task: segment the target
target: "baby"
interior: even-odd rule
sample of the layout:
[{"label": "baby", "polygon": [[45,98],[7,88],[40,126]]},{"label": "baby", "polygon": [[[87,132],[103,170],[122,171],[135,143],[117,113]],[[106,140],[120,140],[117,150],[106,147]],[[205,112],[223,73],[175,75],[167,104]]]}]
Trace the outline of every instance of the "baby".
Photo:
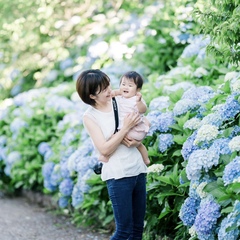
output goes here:
[{"label": "baby", "polygon": [[[146,113],[147,107],[145,102],[142,98],[142,94],[140,93],[143,83],[143,79],[140,74],[134,71],[131,71],[126,73],[121,77],[120,82],[120,88],[112,91],[112,96],[117,98],[118,105],[119,121],[119,125],[118,129],[121,129],[124,117],[128,114],[134,111],[139,113],[141,116],[141,122],[133,128],[128,132],[127,137],[135,140],[142,141],[146,135],[149,129],[150,125],[148,121],[144,116],[145,111]],[[149,159],[147,150],[145,146],[141,143],[138,148],[146,165],[151,164]],[[109,160],[105,157],[100,155],[100,161],[106,162]]]}]

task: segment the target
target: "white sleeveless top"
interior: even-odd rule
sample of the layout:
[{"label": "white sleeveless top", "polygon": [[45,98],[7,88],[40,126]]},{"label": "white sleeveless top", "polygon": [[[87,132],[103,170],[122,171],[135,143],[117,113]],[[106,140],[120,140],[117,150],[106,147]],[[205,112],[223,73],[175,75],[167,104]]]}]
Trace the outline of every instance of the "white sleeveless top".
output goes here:
[{"label": "white sleeveless top", "polygon": [[[101,177],[103,181],[110,179],[119,179],[125,177],[137,176],[141,173],[147,173],[147,167],[144,163],[142,157],[140,153],[136,147],[131,147],[129,148],[122,144],[121,143],[112,155],[107,163],[103,163],[103,165]],[[115,124],[114,111],[108,112],[109,113],[102,112],[90,106],[84,114],[95,121],[99,125],[106,140],[107,140],[113,135],[115,128]]]}]

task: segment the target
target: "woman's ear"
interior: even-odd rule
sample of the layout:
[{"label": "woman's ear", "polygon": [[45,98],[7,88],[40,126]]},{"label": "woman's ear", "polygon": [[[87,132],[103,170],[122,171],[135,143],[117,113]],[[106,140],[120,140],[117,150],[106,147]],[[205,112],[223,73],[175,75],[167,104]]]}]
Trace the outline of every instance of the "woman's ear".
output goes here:
[{"label": "woman's ear", "polygon": [[92,99],[96,99],[96,96],[92,94],[90,94],[90,98]]}]

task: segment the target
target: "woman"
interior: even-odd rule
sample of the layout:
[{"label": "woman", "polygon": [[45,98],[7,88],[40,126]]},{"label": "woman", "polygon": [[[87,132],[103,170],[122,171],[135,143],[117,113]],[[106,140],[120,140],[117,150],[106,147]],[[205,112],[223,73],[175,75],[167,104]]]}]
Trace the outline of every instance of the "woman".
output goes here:
[{"label": "woman", "polygon": [[110,156],[109,161],[103,164],[101,179],[106,181],[109,195],[112,204],[116,226],[116,231],[110,240],[125,240],[130,239],[138,240],[142,239],[144,220],[146,205],[146,180],[145,175],[147,168],[143,161],[141,154],[136,148],[140,143],[135,140],[129,139],[125,137],[130,129],[137,125],[140,120],[139,113],[131,113],[124,118],[123,126],[118,132],[113,135],[115,128],[115,121],[111,95],[110,80],[106,74],[99,70],[86,70],[81,73],[77,80],[76,87],[78,93],[83,102],[91,106],[85,111],[83,119],[84,125],[92,140],[99,154],[106,156]]}]

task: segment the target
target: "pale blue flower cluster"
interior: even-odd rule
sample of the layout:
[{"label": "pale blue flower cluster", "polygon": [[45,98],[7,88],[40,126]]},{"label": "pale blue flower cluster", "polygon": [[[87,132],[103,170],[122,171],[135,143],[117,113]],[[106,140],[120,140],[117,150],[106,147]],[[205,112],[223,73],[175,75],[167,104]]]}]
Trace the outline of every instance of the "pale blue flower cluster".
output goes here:
[{"label": "pale blue flower cluster", "polygon": [[223,172],[223,176],[222,178],[225,186],[234,182],[234,180],[240,177],[240,157],[238,156],[231,161],[231,162],[226,165],[224,170]]},{"label": "pale blue flower cluster", "polygon": [[197,131],[194,131],[192,135],[187,138],[187,139],[183,144],[181,151],[182,157],[183,155],[184,160],[188,160],[191,153],[196,150],[200,148],[199,146],[195,145],[194,144],[195,139],[197,134]]},{"label": "pale blue flower cluster", "polygon": [[21,157],[21,153],[17,151],[13,151],[8,154],[7,153],[5,159],[3,159],[5,163],[4,173],[8,176],[11,176],[11,170],[13,166],[16,162],[20,161],[22,156]]},{"label": "pale blue flower cluster", "polygon": [[41,142],[38,146],[38,151],[40,155],[44,156],[46,153],[47,152],[51,150],[51,149],[50,145],[46,142]]},{"label": "pale blue flower cluster", "polygon": [[49,91],[48,88],[42,88],[38,89],[32,89],[26,92],[23,92],[17,95],[13,98],[14,104],[17,106],[23,106],[27,104],[32,102],[35,99],[39,99],[46,95],[47,95],[48,91]]},{"label": "pale blue flower cluster", "polygon": [[188,112],[189,111],[197,110],[201,105],[199,101],[190,99],[182,99],[178,101],[175,105],[173,109],[173,112],[174,116],[179,116],[184,114]]},{"label": "pale blue flower cluster", "polygon": [[187,58],[198,55],[202,48],[206,47],[209,43],[210,42],[210,38],[204,38],[204,36],[203,35],[199,35],[195,37],[194,36],[192,43],[185,48],[181,56],[181,58]]},{"label": "pale blue flower cluster", "polygon": [[199,179],[201,177],[202,171],[208,172],[212,167],[218,165],[219,161],[219,155],[217,151],[213,148],[208,148],[210,149],[200,149],[193,151],[189,157],[188,162],[186,167],[186,171],[188,179],[191,180]]},{"label": "pale blue flower cluster", "polygon": [[13,135],[13,138],[16,138],[21,130],[28,127],[28,123],[23,120],[20,118],[16,118],[11,122],[10,127],[10,129]]},{"label": "pale blue flower cluster", "polygon": [[218,112],[214,112],[212,113],[211,113],[204,117],[203,118],[201,122],[201,126],[202,125],[208,124],[213,125],[218,127],[222,125],[223,121],[224,121],[220,113]]},{"label": "pale blue flower cluster", "polygon": [[81,132],[80,128],[76,128],[73,127],[69,128],[68,128],[62,137],[61,142],[61,143],[63,146],[67,146],[71,145],[74,141],[79,141],[81,133]]},{"label": "pale blue flower cluster", "polygon": [[189,99],[201,102],[201,103],[205,103],[209,101],[209,100],[215,96],[215,93],[211,87],[207,86],[202,86],[198,87],[193,87],[184,92],[181,99]]},{"label": "pale blue flower cluster", "polygon": [[91,169],[90,169],[86,172],[85,172],[83,176],[79,177],[78,178],[77,183],[74,185],[72,195],[72,206],[76,208],[82,203],[84,198],[84,194],[88,192],[90,190],[90,186],[86,183],[86,180],[90,178],[93,173]]},{"label": "pale blue flower cluster", "polygon": [[75,108],[75,104],[70,100],[65,97],[54,95],[56,96],[52,96],[48,99],[47,100],[45,105],[45,109],[48,111],[63,112],[67,113],[74,110]]},{"label": "pale blue flower cluster", "polygon": [[158,117],[159,116],[161,115],[161,112],[157,110],[153,110],[155,111],[150,111],[146,116],[146,117],[150,123],[151,124],[147,136],[152,136],[158,129],[159,128]]},{"label": "pale blue flower cluster", "polygon": [[170,100],[168,96],[161,96],[156,98],[155,98],[150,102],[149,106],[149,110],[152,111],[156,110],[160,111],[164,109],[167,109],[170,105]]},{"label": "pale blue flower cluster", "polygon": [[238,240],[240,235],[240,201],[238,200],[236,200],[234,204],[233,209],[222,221],[220,225],[220,228],[218,232],[218,240]]},{"label": "pale blue flower cluster", "polygon": [[218,219],[221,215],[220,210],[220,205],[215,202],[212,198],[204,198],[201,202],[198,211],[194,224],[195,229],[199,240],[207,240],[214,239],[214,231],[216,228],[216,224]]},{"label": "pale blue flower cluster", "polygon": [[174,138],[172,134],[168,133],[166,134],[159,134],[158,136],[158,140],[159,142],[158,147],[159,151],[163,153],[164,152],[170,147],[174,144],[173,138]]}]

